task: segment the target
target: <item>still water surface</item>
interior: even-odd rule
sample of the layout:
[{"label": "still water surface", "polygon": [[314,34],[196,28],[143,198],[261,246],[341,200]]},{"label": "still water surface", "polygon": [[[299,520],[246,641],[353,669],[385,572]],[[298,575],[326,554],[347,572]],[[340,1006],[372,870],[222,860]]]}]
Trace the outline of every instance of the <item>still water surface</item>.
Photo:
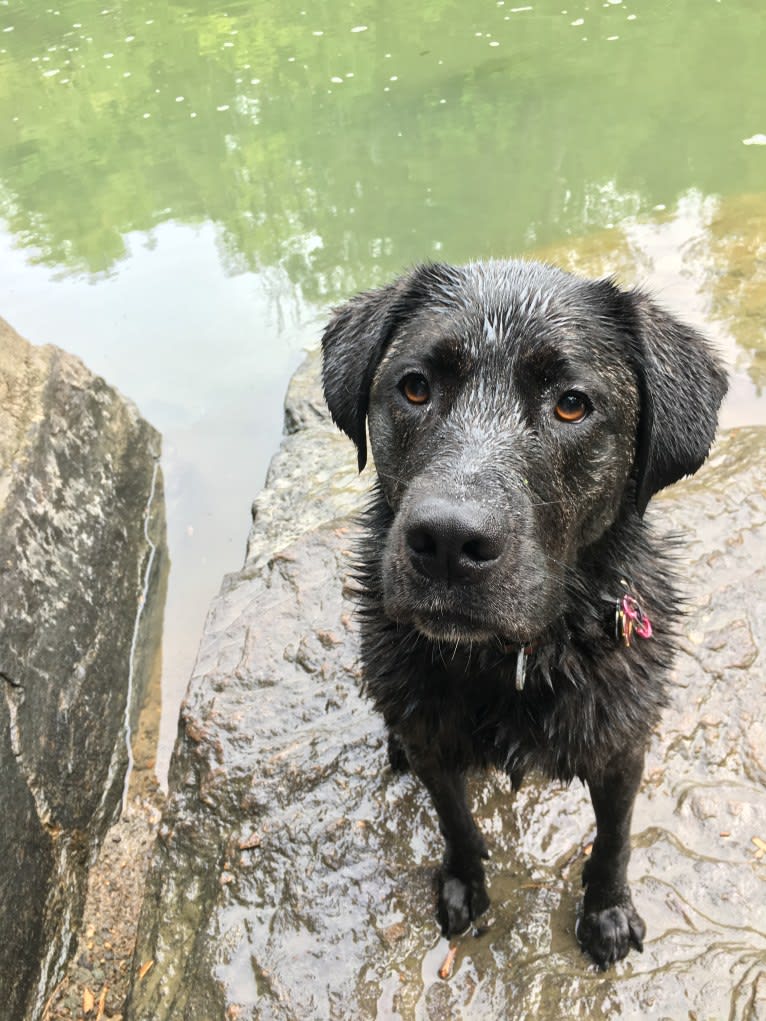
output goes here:
[{"label": "still water surface", "polygon": [[171,571],[165,626],[162,729],[157,772],[164,775],[175,730],[176,709],[191,668],[207,604],[225,572],[241,566],[252,498],[280,437],[283,389],[305,346],[315,343],[328,305],[428,257],[452,260],[539,252],[567,265],[656,287],[662,300],[714,335],[736,371],[725,424],[766,421],[766,68],[760,0],[642,0],[581,3],[509,0],[324,3],[124,0],[0,0],[0,314],[32,341],[59,343],[120,388],[163,433]]}]

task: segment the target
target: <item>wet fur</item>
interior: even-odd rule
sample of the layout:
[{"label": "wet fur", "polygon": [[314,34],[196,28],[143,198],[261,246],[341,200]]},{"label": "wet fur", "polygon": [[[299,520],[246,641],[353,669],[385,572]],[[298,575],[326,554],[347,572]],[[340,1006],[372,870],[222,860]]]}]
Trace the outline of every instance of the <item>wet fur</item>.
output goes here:
[{"label": "wet fur", "polygon": [[[439,884],[438,915],[445,935],[463,930],[488,907],[482,862],[488,851],[467,807],[464,780],[469,771],[494,767],[507,772],[516,788],[532,767],[565,782],[577,776],[589,785],[597,820],[597,840],[583,878],[586,889],[578,939],[602,968],[642,945],[644,930],[627,886],[630,818],[649,736],[667,701],[667,678],[679,605],[668,544],[655,536],[642,515],[653,493],[699,467],[708,453],[727,380],[705,339],[667,314],[640,291],[621,292],[611,281],[587,281],[536,263],[496,262],[460,267],[425,265],[385,288],[358,296],[336,312],[323,337],[325,394],[334,420],[357,444],[361,469],[367,457],[367,420],[378,475],[359,550],[364,687],[388,726],[390,761],[395,768],[411,767],[430,792],[447,846]],[[425,577],[407,537],[424,506],[434,499],[456,515],[464,505],[503,546],[489,566],[481,562],[467,581]],[[627,590],[638,597],[654,623],[654,637],[628,647],[614,638],[614,604]],[[590,394],[594,405],[585,423],[562,425],[551,412],[558,395],[572,387]],[[401,375],[422,370],[434,385],[427,410],[401,402]],[[523,691],[516,690],[517,655],[523,646],[530,648]]]}]

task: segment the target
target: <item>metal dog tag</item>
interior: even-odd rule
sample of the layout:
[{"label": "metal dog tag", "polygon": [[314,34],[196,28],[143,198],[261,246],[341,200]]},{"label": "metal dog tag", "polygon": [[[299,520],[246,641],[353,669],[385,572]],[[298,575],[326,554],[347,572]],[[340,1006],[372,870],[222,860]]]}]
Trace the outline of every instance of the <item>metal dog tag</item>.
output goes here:
[{"label": "metal dog tag", "polygon": [[515,685],[517,691],[522,691],[525,683],[526,663],[526,659],[527,659],[525,650],[523,647],[518,650],[516,662]]}]

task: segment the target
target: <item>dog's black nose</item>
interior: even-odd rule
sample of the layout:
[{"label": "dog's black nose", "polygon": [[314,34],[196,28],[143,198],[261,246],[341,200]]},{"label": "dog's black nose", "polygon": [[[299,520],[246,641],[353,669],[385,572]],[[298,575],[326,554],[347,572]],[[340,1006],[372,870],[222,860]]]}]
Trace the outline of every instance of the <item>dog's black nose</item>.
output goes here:
[{"label": "dog's black nose", "polygon": [[407,550],[413,565],[419,572],[429,577],[450,582],[469,582],[478,580],[500,556],[504,547],[504,534],[496,521],[476,502],[453,502],[442,498],[432,497],[420,501],[410,512],[405,531]]}]

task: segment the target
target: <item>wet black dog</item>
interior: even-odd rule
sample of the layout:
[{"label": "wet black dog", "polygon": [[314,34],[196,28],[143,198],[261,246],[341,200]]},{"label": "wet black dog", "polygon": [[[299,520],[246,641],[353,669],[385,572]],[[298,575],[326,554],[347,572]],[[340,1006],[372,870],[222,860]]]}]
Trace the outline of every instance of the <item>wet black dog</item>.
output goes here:
[{"label": "wet black dog", "polygon": [[636,291],[622,292],[610,281],[587,281],[536,263],[496,262],[461,267],[427,264],[383,289],[358,296],[337,310],[323,337],[325,395],[334,420],[358,447],[360,469],[366,462],[366,422],[379,481],[367,516],[361,566],[363,659],[366,689],[388,725],[391,765],[412,768],[430,793],[447,847],[439,882],[438,915],[445,935],[460,933],[489,906],[482,863],[488,850],[466,804],[465,775],[470,769],[494,767],[507,771],[516,787],[531,766],[566,781],[578,776],[589,785],[598,832],[583,877],[585,897],[578,939],[602,968],[642,946],[645,926],[634,907],[627,882],[630,822],[648,739],[664,705],[678,604],[666,552],[642,518],[651,494],[701,467],[712,441],[727,378],[707,342]]}]

